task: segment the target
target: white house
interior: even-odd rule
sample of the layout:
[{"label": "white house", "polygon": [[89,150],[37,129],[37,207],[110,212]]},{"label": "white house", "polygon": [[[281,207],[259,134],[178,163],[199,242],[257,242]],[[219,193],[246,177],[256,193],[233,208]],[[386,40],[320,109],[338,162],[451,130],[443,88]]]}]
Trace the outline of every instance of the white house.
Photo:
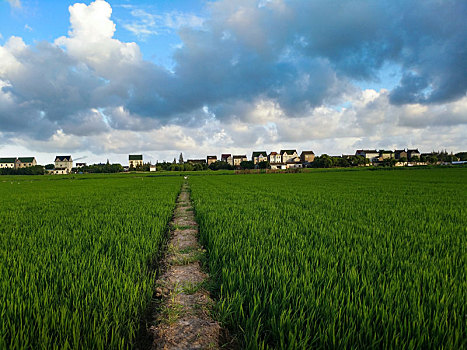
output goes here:
[{"label": "white house", "polygon": [[376,150],[367,150],[361,149],[363,150],[357,150],[355,154],[357,156],[362,156],[368,159],[372,162],[374,162],[378,161],[379,156],[379,152]]},{"label": "white house", "polygon": [[131,168],[135,168],[139,166],[143,166],[143,155],[129,155],[129,167]]},{"label": "white house", "polygon": [[54,170],[51,172],[54,174],[67,174],[71,173],[71,172],[73,165],[72,157],[70,155],[66,156],[56,156],[54,163],[55,165]]},{"label": "white house", "polygon": [[282,159],[281,155],[276,152],[271,152],[268,156],[268,160],[270,164],[273,164],[282,163]]},{"label": "white house", "polygon": [[295,158],[299,158],[300,159],[298,154],[296,150],[281,150],[280,153],[282,158],[282,162],[286,163],[291,159]]},{"label": "white house", "polygon": [[269,160],[268,159],[267,152],[265,151],[256,151],[252,153],[252,160],[255,165],[261,162]]}]

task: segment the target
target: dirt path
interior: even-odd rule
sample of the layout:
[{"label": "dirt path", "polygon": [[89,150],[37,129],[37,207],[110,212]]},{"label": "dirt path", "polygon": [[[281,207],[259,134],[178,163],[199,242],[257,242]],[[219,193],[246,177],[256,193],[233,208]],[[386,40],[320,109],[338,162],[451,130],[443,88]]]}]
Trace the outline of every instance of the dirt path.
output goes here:
[{"label": "dirt path", "polygon": [[160,299],[159,311],[154,317],[154,325],[149,330],[153,339],[151,349],[218,349],[220,326],[210,316],[212,301],[204,287],[207,281],[207,275],[201,269],[200,260],[204,255],[204,251],[198,241],[198,226],[195,220],[187,183],[185,183],[177,200],[177,206],[171,224],[171,235],[168,247],[168,252],[165,258],[166,269],[157,282],[156,291],[156,297]]}]

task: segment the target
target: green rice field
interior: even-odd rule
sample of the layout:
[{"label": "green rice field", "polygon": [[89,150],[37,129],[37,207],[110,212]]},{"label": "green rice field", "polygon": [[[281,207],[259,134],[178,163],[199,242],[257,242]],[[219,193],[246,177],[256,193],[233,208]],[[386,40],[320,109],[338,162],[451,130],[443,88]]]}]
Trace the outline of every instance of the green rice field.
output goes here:
[{"label": "green rice field", "polygon": [[141,318],[152,296],[154,283],[155,263],[180,189],[181,179],[174,177],[156,178],[103,176],[71,178],[67,177],[17,177],[0,177],[0,349],[106,349],[129,348],[135,340]]},{"label": "green rice field", "polygon": [[[454,169],[423,169],[380,171],[316,171],[294,174],[259,174],[239,175],[210,172],[190,175],[189,180],[196,218],[200,226],[200,240],[207,250],[206,263],[212,278],[212,289],[216,302],[214,313],[235,339],[235,347],[250,349],[459,349],[467,348],[467,168]],[[153,294],[158,262],[183,176],[115,175],[47,176],[0,176],[0,349],[129,349],[136,348],[141,321]]]},{"label": "green rice field", "polygon": [[201,239],[209,253],[209,268],[217,284],[218,310],[220,319],[239,336],[242,346],[249,349],[361,349],[370,348],[429,349],[460,349],[466,347],[467,283],[466,275],[467,257],[467,169],[428,169],[405,171],[373,171],[319,172],[304,174],[283,174],[192,177],[190,181],[197,219],[200,225]]}]

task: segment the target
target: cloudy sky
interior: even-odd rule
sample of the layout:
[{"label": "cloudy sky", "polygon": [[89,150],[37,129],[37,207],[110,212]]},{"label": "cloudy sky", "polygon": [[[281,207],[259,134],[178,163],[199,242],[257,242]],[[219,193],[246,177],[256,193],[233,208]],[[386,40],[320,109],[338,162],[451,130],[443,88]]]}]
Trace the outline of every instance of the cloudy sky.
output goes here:
[{"label": "cloudy sky", "polygon": [[0,156],[36,156],[41,164],[50,163],[56,154],[70,154],[90,163],[109,160],[127,165],[128,153],[142,153],[146,160],[171,160],[182,152],[186,158],[204,157],[208,154],[247,153],[249,157],[253,150],[279,151],[282,147],[332,154],[352,153],[358,148],[386,149],[416,147],[425,152],[433,150],[467,151],[467,2],[463,0],[351,0],[154,0],[150,1],[104,0],[77,2],[65,0],[0,0]]}]

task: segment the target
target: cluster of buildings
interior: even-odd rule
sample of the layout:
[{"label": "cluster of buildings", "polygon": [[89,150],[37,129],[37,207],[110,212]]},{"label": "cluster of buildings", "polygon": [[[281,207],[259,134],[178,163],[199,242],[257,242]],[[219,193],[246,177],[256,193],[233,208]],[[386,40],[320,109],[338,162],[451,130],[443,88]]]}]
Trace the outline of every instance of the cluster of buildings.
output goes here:
[{"label": "cluster of buildings", "polygon": [[[252,152],[251,160],[256,167],[262,162],[268,162],[271,169],[279,169],[302,168],[310,166],[315,159],[315,155],[313,151],[302,151],[299,155],[296,149],[291,149],[278,152],[270,152],[269,154],[265,151],[256,151]],[[356,151],[354,155],[350,155],[332,156],[332,158],[342,158],[346,159],[357,156],[360,156],[368,160],[368,163],[376,164],[384,161],[387,159],[393,159],[400,162],[415,161],[420,161],[421,157],[431,155],[431,153],[421,154],[418,149],[386,150],[375,150],[362,149]],[[235,168],[239,167],[241,163],[248,160],[247,155],[242,155],[222,154],[219,160],[216,155],[209,156],[205,159],[200,159],[188,160],[188,162],[193,164],[200,163],[209,165],[218,161],[225,162]]]},{"label": "cluster of buildings", "polygon": [[418,149],[404,149],[400,150],[394,150],[396,151],[388,150],[357,150],[355,155],[362,156],[370,161],[370,162],[375,163],[384,161],[385,159],[406,160],[404,161],[416,160],[414,159],[420,160],[422,156],[427,156],[432,154],[421,154]]},{"label": "cluster of buildings", "polygon": [[37,161],[36,161],[35,157],[11,157],[7,158],[0,158],[0,168],[18,169],[23,168],[35,166],[37,165]]},{"label": "cluster of buildings", "polygon": [[[233,155],[228,153],[222,154],[219,159],[214,155],[207,156],[206,159],[188,159],[186,163],[208,166],[216,162],[224,162],[235,168],[239,168],[242,162],[251,161],[255,167],[261,167],[261,163],[266,163],[272,169],[279,169],[302,168],[310,166],[315,159],[315,155],[313,151],[302,151],[299,155],[296,149],[290,149],[277,152],[256,151],[252,152],[250,161],[246,155]],[[360,156],[366,159],[366,163],[378,164],[384,162],[389,159],[393,159],[400,164],[411,161],[418,162],[434,154],[431,153],[420,153],[418,149],[383,150],[369,149],[356,150],[355,155],[331,156],[334,158],[341,158],[348,159],[356,156]],[[35,157],[12,157],[8,158],[0,158],[0,169],[4,168],[15,169],[37,166]],[[49,174],[71,174],[73,167],[73,161],[70,155],[64,156],[56,156],[53,169],[46,169]],[[126,171],[143,167],[143,155],[129,155],[129,166],[124,168]],[[84,167],[87,163],[76,163],[76,169]],[[149,171],[156,171],[156,165],[149,165]]]},{"label": "cluster of buildings", "polygon": [[[17,169],[24,168],[33,167],[38,165],[35,157],[10,157],[6,158],[0,158],[0,169]],[[48,169],[48,172],[56,174],[67,174],[71,173],[73,166],[72,156],[56,156],[54,164],[54,169]]]},{"label": "cluster of buildings", "polygon": [[[301,168],[314,161],[315,155],[313,151],[302,151],[300,155],[297,152],[297,150],[281,150],[279,153],[275,152],[270,152],[269,154],[265,151],[256,151],[252,153],[251,160],[255,166],[259,166],[260,163],[264,162],[268,162],[271,169],[278,169]],[[240,164],[245,161],[249,161],[246,155],[234,155],[225,153],[221,155],[219,160],[216,155],[209,156],[205,159],[198,159],[188,160],[188,163],[197,164],[195,163],[207,164],[207,166],[218,161],[225,162],[235,168],[240,167]]]}]

